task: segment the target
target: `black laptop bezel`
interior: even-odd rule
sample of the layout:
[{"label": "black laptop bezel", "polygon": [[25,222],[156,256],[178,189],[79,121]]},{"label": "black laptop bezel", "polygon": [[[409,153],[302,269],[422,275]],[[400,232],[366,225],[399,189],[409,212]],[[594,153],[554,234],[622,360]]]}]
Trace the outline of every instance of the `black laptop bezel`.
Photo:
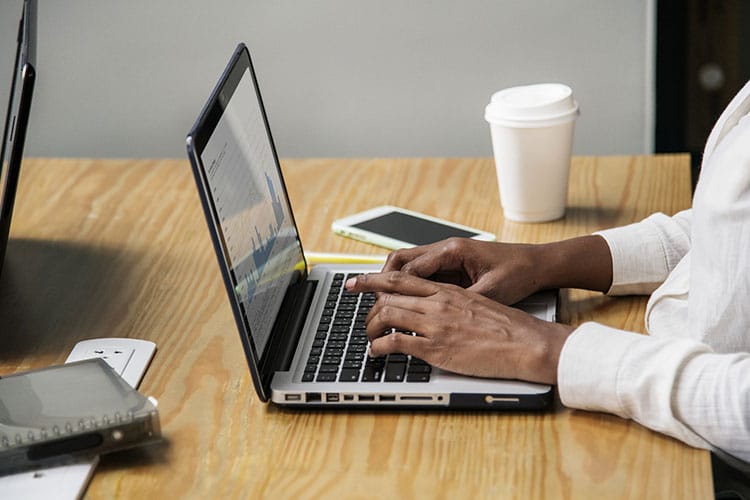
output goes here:
[{"label": "black laptop bezel", "polygon": [[[1,275],[10,232],[11,221],[15,200],[31,106],[33,91],[36,78],[36,0],[25,0],[22,17],[19,24],[16,55],[2,142],[0,149],[0,168],[7,168],[4,185],[0,186],[0,273]],[[4,161],[8,152],[8,163]],[[2,179],[2,173],[0,169],[0,179]]]},{"label": "black laptop bezel", "polygon": [[[270,387],[273,374],[278,368],[277,364],[266,359],[275,349],[275,344],[282,342],[296,342],[296,339],[288,339],[270,338],[263,354],[263,358],[259,357],[243,305],[236,297],[234,291],[237,281],[232,271],[226,243],[221,232],[217,209],[208,193],[208,180],[201,156],[231,98],[243,76],[248,72],[251,76],[275,164],[280,178],[285,201],[289,203],[288,193],[281,169],[251,58],[246,45],[241,42],[237,47],[187,138],[187,150],[207,223],[233,313],[240,335],[256,391],[260,399],[265,402],[270,399],[271,391]],[[292,210],[289,205],[290,222],[294,226],[300,251],[300,256],[304,265],[297,280],[292,283],[292,287],[307,280],[307,267]]]}]

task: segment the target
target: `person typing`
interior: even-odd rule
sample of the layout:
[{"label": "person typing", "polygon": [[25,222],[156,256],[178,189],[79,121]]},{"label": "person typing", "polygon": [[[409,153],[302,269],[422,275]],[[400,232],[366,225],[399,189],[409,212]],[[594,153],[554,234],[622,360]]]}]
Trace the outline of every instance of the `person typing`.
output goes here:
[{"label": "person typing", "polygon": [[[657,212],[640,222],[565,241],[536,245],[479,242],[454,238],[430,245],[396,251],[388,257],[382,273],[358,276],[345,283],[348,290],[378,292],[378,298],[366,322],[372,356],[398,352],[416,356],[437,367],[475,376],[512,378],[557,384],[562,403],[569,407],[613,413],[697,447],[710,449],[741,467],[750,461],[750,316],[746,310],[750,298],[750,90],[749,82],[725,109],[708,138],[692,208],[670,217]],[[575,327],[542,321],[507,306],[539,290],[560,287],[594,289],[611,295],[650,294],[646,315],[647,336],[591,322]],[[390,333],[390,329],[418,332],[416,337]]]}]

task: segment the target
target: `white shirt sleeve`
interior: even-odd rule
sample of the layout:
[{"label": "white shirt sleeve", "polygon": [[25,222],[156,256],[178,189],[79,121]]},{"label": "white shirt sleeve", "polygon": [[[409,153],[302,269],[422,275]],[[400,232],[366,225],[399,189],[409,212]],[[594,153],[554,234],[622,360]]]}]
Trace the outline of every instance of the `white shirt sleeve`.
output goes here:
[{"label": "white shirt sleeve", "polygon": [[603,237],[608,245],[612,256],[613,272],[612,285],[606,294],[615,295],[650,294],[666,279],[669,274],[690,249],[690,234],[692,210],[685,210],[672,217],[659,213],[654,214],[640,222],[595,233]]},{"label": "white shirt sleeve", "polygon": [[647,313],[648,335],[625,332],[594,323],[583,324],[574,331],[563,346],[558,367],[558,388],[562,402],[570,407],[609,412],[638,421],[645,426],[674,437],[694,446],[722,451],[750,463],[750,296],[750,81],[725,110],[710,135],[704,154],[704,161],[691,212],[683,212],[671,218],[659,214],[633,225],[601,233],[610,246],[613,258],[613,283],[611,293],[650,292],[653,286],[662,283],[650,299]]},{"label": "white shirt sleeve", "polygon": [[558,368],[558,389],[562,403],[570,407],[611,413],[634,420],[652,429],[674,437],[693,446],[722,451],[750,463],[750,353],[714,353],[709,346],[690,339],[658,338],[614,329],[595,323],[585,323],[575,330],[563,347]]}]

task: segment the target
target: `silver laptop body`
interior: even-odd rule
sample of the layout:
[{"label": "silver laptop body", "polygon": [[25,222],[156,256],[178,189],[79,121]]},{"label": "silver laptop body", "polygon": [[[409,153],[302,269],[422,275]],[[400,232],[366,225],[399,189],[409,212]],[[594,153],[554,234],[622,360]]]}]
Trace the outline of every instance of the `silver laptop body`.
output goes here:
[{"label": "silver laptop body", "polygon": [[[346,407],[485,409],[544,409],[552,405],[552,386],[515,381],[475,378],[450,373],[403,354],[379,359],[368,358],[364,329],[365,312],[355,308],[372,302],[375,298],[347,293],[342,285],[349,275],[379,271],[376,265],[315,266],[309,275],[249,53],[245,45],[240,43],[187,138],[187,149],[209,229],[257,394],[261,400],[297,408]],[[518,306],[550,322],[556,319],[557,292],[546,292],[526,300]]]}]

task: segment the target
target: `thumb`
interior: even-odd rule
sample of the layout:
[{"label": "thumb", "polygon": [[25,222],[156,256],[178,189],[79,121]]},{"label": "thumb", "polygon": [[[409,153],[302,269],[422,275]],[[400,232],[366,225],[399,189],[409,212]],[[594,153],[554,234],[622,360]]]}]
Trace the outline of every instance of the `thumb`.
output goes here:
[{"label": "thumb", "polygon": [[427,278],[442,271],[451,271],[455,270],[456,265],[452,262],[452,258],[444,253],[439,253],[427,252],[415,258],[411,261],[403,266],[401,270],[409,274],[424,278]]},{"label": "thumb", "polygon": [[[511,304],[522,298],[522,293],[519,286],[518,293],[513,293],[512,289],[517,284],[509,283],[502,283],[502,281],[488,273],[485,273],[473,284],[466,289],[505,304]],[[514,297],[518,294],[518,298]]]}]

